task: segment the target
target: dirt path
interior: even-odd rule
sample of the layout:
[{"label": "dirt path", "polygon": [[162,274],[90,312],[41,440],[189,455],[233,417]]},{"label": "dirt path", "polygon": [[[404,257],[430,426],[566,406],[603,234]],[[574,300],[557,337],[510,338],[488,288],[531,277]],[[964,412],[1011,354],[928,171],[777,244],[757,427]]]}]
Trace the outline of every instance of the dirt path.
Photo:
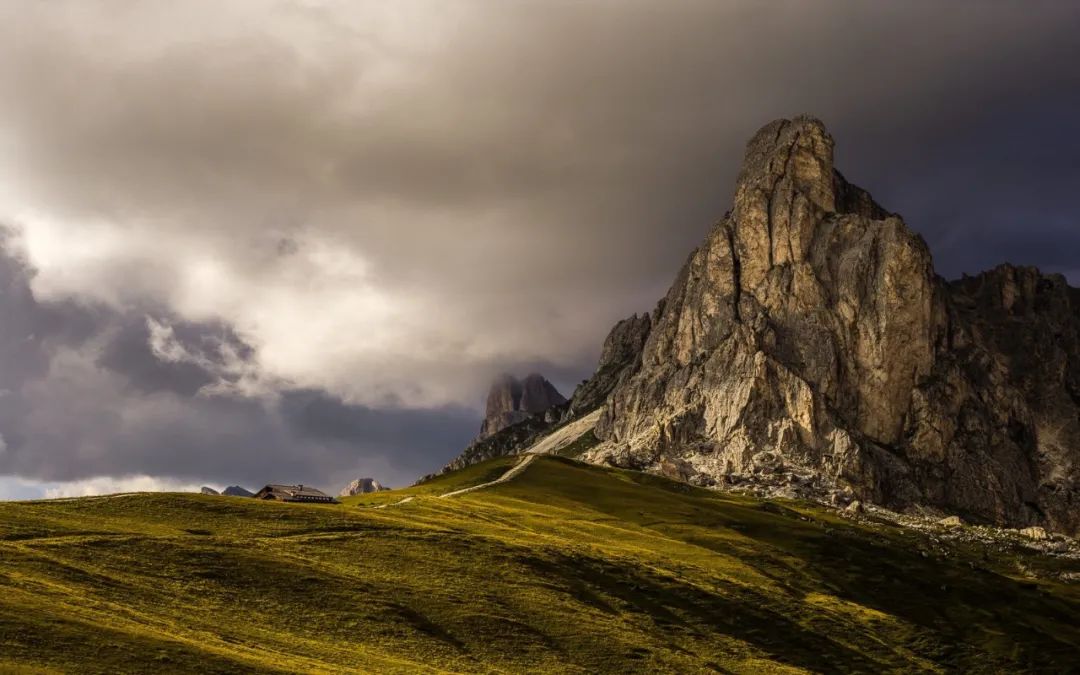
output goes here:
[{"label": "dirt path", "polygon": [[602,411],[599,409],[588,415],[568,424],[545,437],[526,450],[525,454],[552,454],[578,440],[581,436],[594,428]]},{"label": "dirt path", "polygon": [[[556,452],[577,440],[585,433],[593,429],[600,416],[600,409],[563,427],[542,439],[520,455],[520,460],[498,478],[491,481],[439,495],[439,498],[448,498],[491,487],[498,484],[508,482],[521,473],[540,455],[549,454]],[[408,497],[397,502],[381,505],[373,508],[384,508],[410,502],[414,497]]]},{"label": "dirt path", "polygon": [[402,499],[396,502],[375,506],[372,508],[381,509],[386,508],[390,506],[394,506],[410,502],[414,499],[413,495]]},{"label": "dirt path", "polygon": [[530,463],[536,459],[537,454],[523,454],[520,460],[500,477],[492,481],[462,489],[442,494],[439,498],[447,498],[490,487],[498,484],[507,482],[525,470]]},{"label": "dirt path", "polygon": [[531,462],[539,455],[550,454],[556,452],[577,440],[585,433],[594,428],[602,411],[598,410],[561,428],[542,439],[521,454],[521,460],[495,480],[440,495],[441,498],[451,497],[490,487],[510,480],[524,471]]}]

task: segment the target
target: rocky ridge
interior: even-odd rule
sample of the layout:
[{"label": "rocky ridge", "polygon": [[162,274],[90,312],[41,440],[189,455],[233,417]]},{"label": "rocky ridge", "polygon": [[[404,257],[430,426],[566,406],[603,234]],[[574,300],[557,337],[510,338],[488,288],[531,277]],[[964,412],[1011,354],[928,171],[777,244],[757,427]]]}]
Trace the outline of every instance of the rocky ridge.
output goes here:
[{"label": "rocky ridge", "polygon": [[578,386],[572,396],[568,410],[568,417],[574,417],[589,413],[603,405],[611,391],[634,373],[640,366],[642,353],[652,325],[652,316],[649,314],[635,315],[619,321],[610,332],[603,344],[597,368],[593,375]]},{"label": "rocky ridge", "polygon": [[438,475],[496,457],[520,453],[535,440],[552,430],[567,414],[569,403],[555,387],[540,374],[533,373],[521,380],[507,374],[500,375],[491,385],[486,402],[486,411],[479,435],[453,460],[436,473],[425,475],[418,480],[419,484]]},{"label": "rocky ridge", "polygon": [[1037,526],[1074,535],[1080,528],[1080,292],[1058,275],[1045,275],[1033,268],[1004,265],[976,276],[948,282],[935,274],[927,244],[862,189],[849,183],[833,166],[833,140],[819,120],[803,117],[764,126],[748,144],[731,211],[714,226],[651,314],[619,322],[608,337],[596,373],[579,387],[559,415],[511,426],[468,450],[447,468],[457,468],[494,456],[519,453],[569,420],[604,406],[593,433],[599,441],[581,457],[589,461],[658,473],[699,485],[844,504],[857,501],[909,512],[958,515],[968,522],[1011,527]]},{"label": "rocky ridge", "polygon": [[499,382],[509,376],[503,376],[492,385],[488,400],[489,415],[485,419],[481,434],[457,457],[436,473],[425,475],[419,479],[418,484],[439,475],[496,457],[519,454],[541,439],[568,423],[591,413],[602,405],[616,385],[628,378],[639,368],[642,349],[649,333],[652,317],[648,314],[633,316],[618,322],[605,339],[596,371],[576,388],[570,400],[564,399],[539,413],[526,415],[492,433],[485,433],[491,426],[492,396],[505,401],[505,388]]},{"label": "rocky ridge", "polygon": [[522,381],[509,374],[500,375],[492,384],[486,401],[486,411],[478,441],[487,438],[508,427],[523,421],[535,415],[543,413],[552,407],[564,404],[566,400],[548,380],[538,373],[530,373]]},{"label": "rocky ridge", "polygon": [[602,442],[585,455],[591,461],[650,471],[709,486],[744,480],[782,481],[783,475],[806,477],[807,491],[848,490],[858,499],[899,508],[925,505],[980,522],[1017,526],[1038,525],[1075,533],[1080,523],[1080,295],[1061,277],[1006,265],[981,275],[949,283],[934,275],[930,254],[921,238],[833,168],[833,141],[819,120],[800,118],[768,124],[749,142],[732,208],[693,253],[654,316],[637,372],[614,387],[594,432]]}]

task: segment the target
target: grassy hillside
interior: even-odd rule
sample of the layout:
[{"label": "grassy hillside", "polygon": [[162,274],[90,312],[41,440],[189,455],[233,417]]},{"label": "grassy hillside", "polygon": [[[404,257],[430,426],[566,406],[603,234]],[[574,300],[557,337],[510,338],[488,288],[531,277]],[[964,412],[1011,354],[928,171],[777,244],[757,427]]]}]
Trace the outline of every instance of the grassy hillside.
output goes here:
[{"label": "grassy hillside", "polygon": [[[1080,662],[1080,587],[1021,576],[1017,555],[930,541],[922,534],[856,524],[804,505],[719,495],[646,475],[600,469],[552,456],[535,461],[514,481],[446,500],[436,494],[495,478],[514,461],[503,458],[405,490],[354,498],[339,506],[287,505],[202,495],[158,494],[0,504],[0,669],[94,672],[353,672],[728,672],[875,671],[1062,672]],[[1032,556],[1022,566],[1057,565]],[[409,495],[414,500],[376,509]]]}]

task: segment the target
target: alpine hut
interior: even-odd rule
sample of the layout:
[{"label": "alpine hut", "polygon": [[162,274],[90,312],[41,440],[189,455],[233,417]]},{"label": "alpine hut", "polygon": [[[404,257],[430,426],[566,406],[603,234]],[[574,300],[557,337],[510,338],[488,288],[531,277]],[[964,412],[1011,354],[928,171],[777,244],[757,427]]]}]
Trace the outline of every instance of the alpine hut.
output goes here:
[{"label": "alpine hut", "polygon": [[273,500],[288,502],[319,503],[337,503],[334,498],[312,487],[303,485],[290,485],[268,484],[254,495],[254,499]]}]

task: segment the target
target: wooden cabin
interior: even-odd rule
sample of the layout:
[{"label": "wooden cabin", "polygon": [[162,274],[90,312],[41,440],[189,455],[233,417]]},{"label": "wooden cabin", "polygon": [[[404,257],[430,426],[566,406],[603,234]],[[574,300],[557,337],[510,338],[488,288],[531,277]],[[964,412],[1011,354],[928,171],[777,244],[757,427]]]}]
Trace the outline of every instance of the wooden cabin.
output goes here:
[{"label": "wooden cabin", "polygon": [[334,498],[312,487],[303,485],[290,485],[268,484],[254,495],[254,499],[273,500],[288,502],[319,503],[338,503]]}]

